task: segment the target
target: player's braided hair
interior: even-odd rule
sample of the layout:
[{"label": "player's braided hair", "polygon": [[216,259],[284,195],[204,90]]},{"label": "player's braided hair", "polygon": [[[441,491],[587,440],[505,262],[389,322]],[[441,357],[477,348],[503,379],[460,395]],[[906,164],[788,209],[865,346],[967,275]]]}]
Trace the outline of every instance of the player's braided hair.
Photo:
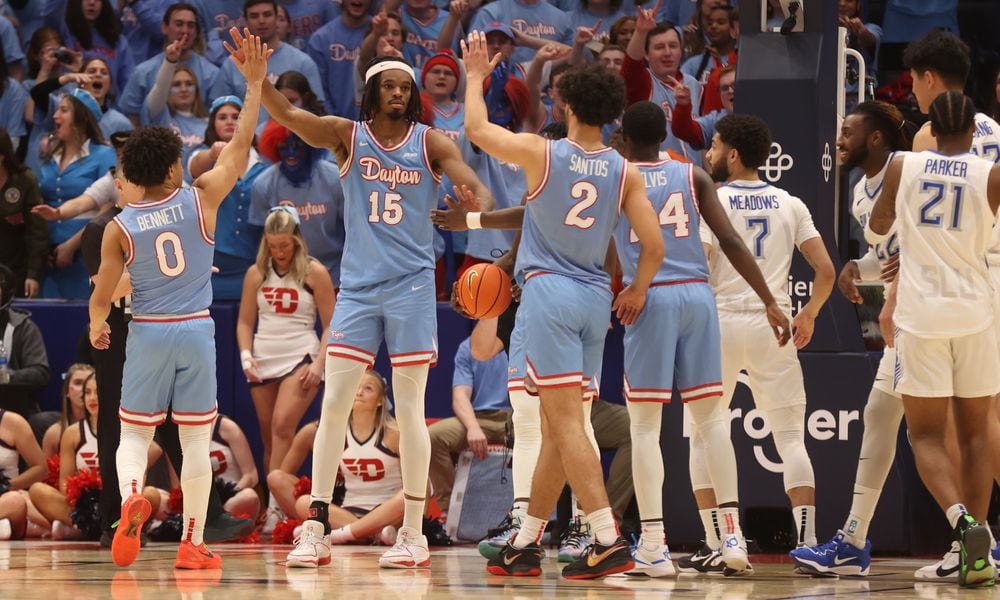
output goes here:
[{"label": "player's braided hair", "polygon": [[870,130],[881,132],[886,145],[891,151],[909,151],[912,144],[912,133],[910,129],[910,125],[896,106],[882,101],[866,101],[857,105],[852,112],[863,117]]},{"label": "player's braided hair", "polygon": [[[362,97],[361,110],[361,120],[370,122],[380,110],[380,95],[379,90],[381,83],[382,73],[379,73],[365,83]],[[405,110],[404,119],[410,123],[420,122],[423,111],[421,96],[415,82],[411,89],[410,98]],[[381,62],[390,60],[395,61],[401,61],[402,59],[392,56],[373,58],[365,67],[364,71]]]},{"label": "player's braided hair", "polygon": [[949,137],[964,134],[974,127],[975,108],[972,100],[959,91],[950,91],[941,94],[935,99],[930,108],[929,113],[932,129],[936,137]]}]

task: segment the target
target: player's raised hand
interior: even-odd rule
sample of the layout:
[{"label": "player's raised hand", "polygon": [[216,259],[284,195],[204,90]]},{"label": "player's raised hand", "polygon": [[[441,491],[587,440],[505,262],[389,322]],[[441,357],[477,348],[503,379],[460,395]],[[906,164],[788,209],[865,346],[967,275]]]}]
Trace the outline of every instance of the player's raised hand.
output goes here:
[{"label": "player's raised hand", "polygon": [[858,304],[863,304],[863,298],[859,292],[856,284],[861,280],[860,270],[856,262],[852,260],[846,263],[838,277],[838,287],[842,293],[850,302]]},{"label": "player's raised hand", "polygon": [[251,35],[244,38],[244,47],[243,51],[245,57],[243,73],[249,85],[258,85],[262,83],[267,74],[267,64],[269,58],[274,51],[269,49],[267,44],[262,42],[259,36]]},{"label": "player's raised hand", "polygon": [[631,325],[636,321],[644,306],[646,300],[645,293],[641,293],[631,285],[624,288],[618,295],[613,304],[612,310],[617,316],[623,325]]},{"label": "player's raised hand", "polygon": [[[224,48],[229,52],[231,60],[236,64],[238,69],[242,72],[242,67],[245,61],[245,57],[243,49],[244,37],[236,26],[230,28],[230,35],[233,41],[233,46],[227,41],[223,41]],[[250,35],[248,29],[245,29],[246,36]]]},{"label": "player's raised hand", "polygon": [[91,324],[89,336],[91,344],[93,347],[99,350],[104,350],[109,348],[110,344],[110,327],[105,321],[98,324]]},{"label": "player's raised hand", "polygon": [[487,77],[501,60],[502,56],[499,52],[491,58],[489,58],[485,32],[474,31],[468,35],[468,39],[461,42],[461,47],[463,54],[463,62],[466,67],[467,81],[481,81]]},{"label": "player's raised hand", "polygon": [[647,33],[656,27],[656,16],[659,12],[663,0],[659,0],[652,9],[644,9],[637,6],[636,27],[636,31],[640,33]]},{"label": "player's raised hand", "polygon": [[767,318],[777,341],[780,347],[786,346],[791,336],[791,328],[787,317],[781,309],[776,304],[772,303],[766,307]]}]

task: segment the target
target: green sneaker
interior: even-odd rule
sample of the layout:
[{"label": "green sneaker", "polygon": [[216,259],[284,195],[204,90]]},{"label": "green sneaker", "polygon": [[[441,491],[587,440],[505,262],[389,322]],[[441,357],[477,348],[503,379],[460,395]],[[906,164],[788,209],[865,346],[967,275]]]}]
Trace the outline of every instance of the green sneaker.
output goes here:
[{"label": "green sneaker", "polygon": [[977,587],[993,587],[995,579],[995,570],[990,559],[990,554],[992,547],[990,533],[986,526],[981,525],[968,515],[963,515],[959,521],[956,531],[959,543],[959,567],[958,580],[960,587],[972,588]]}]

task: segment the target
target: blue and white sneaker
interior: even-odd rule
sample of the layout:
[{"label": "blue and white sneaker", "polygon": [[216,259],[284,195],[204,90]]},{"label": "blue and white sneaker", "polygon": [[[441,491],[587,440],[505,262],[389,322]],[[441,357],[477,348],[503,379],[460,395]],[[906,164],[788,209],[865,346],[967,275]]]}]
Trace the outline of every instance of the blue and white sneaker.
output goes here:
[{"label": "blue and white sneaker", "polygon": [[635,564],[634,568],[624,574],[631,576],[640,576],[660,578],[665,577],[674,577],[676,573],[667,545],[661,545],[652,550],[648,550],[641,542],[632,548],[632,557]]},{"label": "blue and white sneaker", "polygon": [[575,561],[585,554],[587,547],[591,545],[594,541],[589,525],[583,523],[579,517],[574,517],[567,528],[563,532],[561,536],[558,557],[558,562],[565,563],[571,563]]},{"label": "blue and white sneaker", "polygon": [[1000,541],[997,541],[994,545],[991,551],[991,559],[995,567],[996,566],[1000,566]]},{"label": "blue and white sneaker", "polygon": [[488,531],[487,538],[479,542],[478,547],[478,551],[484,558],[491,559],[499,554],[507,544],[510,539],[511,541],[521,527],[521,521],[517,516],[512,513],[508,513],[498,527]]},{"label": "blue and white sneaker", "polygon": [[832,574],[850,576],[867,576],[869,572],[871,559],[871,543],[867,540],[864,549],[859,549],[845,540],[845,533],[839,531],[829,542],[813,547],[802,547],[792,550],[789,554],[797,566],[819,574]]}]

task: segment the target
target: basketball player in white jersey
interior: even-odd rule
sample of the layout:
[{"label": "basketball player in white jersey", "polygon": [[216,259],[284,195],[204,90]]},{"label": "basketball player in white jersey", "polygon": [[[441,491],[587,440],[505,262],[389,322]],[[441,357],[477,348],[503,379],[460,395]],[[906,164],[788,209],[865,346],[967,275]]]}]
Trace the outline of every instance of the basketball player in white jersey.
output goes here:
[{"label": "basketball player in white jersey", "polygon": [[[950,32],[934,31],[908,45],[904,54],[904,65],[909,68],[913,81],[913,91],[921,113],[927,114],[932,102],[942,93],[949,91],[962,92],[971,69],[970,51],[967,45]],[[995,164],[1000,162],[1000,125],[985,114],[977,112],[974,116],[975,129],[970,152]],[[939,579],[952,579],[956,577],[958,562],[958,546],[954,544],[941,561],[921,568],[915,574],[918,578]],[[1000,481],[1000,419],[990,419],[990,450],[992,459],[994,480]],[[977,493],[966,489],[970,512],[978,519],[985,519],[991,492],[981,487]],[[986,255],[995,284],[1000,285],[1000,229],[994,228],[991,248]],[[928,122],[914,137],[913,151],[936,150],[937,144]],[[954,461],[958,459],[954,425],[947,429],[948,447]],[[994,561],[1000,559],[1000,548],[994,548]]]},{"label": "basketball player in white jersey", "polygon": [[[702,239],[709,257],[710,281],[716,295],[722,339],[722,372],[723,394],[720,404],[728,421],[728,409],[740,370],[747,369],[756,405],[765,411],[783,466],[784,487],[793,507],[799,544],[815,545],[815,478],[804,443],[806,397],[797,352],[811,341],[816,317],[832,291],[836,275],[833,264],[804,202],[759,179],[758,168],[765,161],[770,148],[770,133],[764,121],[750,115],[730,115],[719,121],[707,159],[714,180],[726,182],[718,191],[720,204],[755,259],[782,311],[792,313],[786,285],[794,251],[797,247],[815,272],[811,297],[792,320],[793,345],[779,346],[774,343],[764,304],[725,256],[720,256],[718,240],[703,226]],[[712,508],[715,503],[715,479],[706,468],[706,440],[696,431],[691,438],[691,479],[700,510]],[[725,511],[719,510],[721,528],[733,528]]]},{"label": "basketball player in white jersey", "polygon": [[[894,460],[896,438],[903,415],[902,399],[892,386],[896,357],[894,348],[886,346],[864,412],[864,430],[850,512],[843,528],[828,542],[818,546],[797,548],[790,553],[797,566],[807,571],[845,575],[867,575],[870,566],[871,545],[867,540],[867,533],[885,481]],[[837,143],[842,169],[862,168],[864,175],[855,187],[851,212],[862,228],[866,226],[874,203],[881,191],[883,178],[890,161],[897,152],[908,150],[910,142],[903,117],[896,107],[885,102],[869,101],[858,105],[844,120]],[[863,258],[846,263],[840,275],[840,287],[849,301],[863,303],[855,284],[857,280],[878,281],[882,271],[898,260],[899,246],[897,236],[892,231],[885,242],[871,246]],[[957,560],[953,573],[957,576]]]},{"label": "basketball player in white jersey", "polygon": [[[974,105],[962,92],[950,91],[938,96],[930,106],[931,128],[939,149],[900,156],[891,161],[865,233],[870,244],[882,242],[895,222],[901,250],[898,283],[891,290],[883,313],[892,316],[881,323],[884,338],[897,349],[896,389],[902,394],[911,444],[920,478],[945,512],[960,547],[958,582],[961,587],[993,586],[995,571],[989,556],[993,542],[988,528],[977,523],[962,504],[963,496],[992,487],[992,465],[976,452],[987,445],[992,396],[1000,390],[1000,361],[995,324],[996,292],[985,260],[1000,203],[1000,168],[969,153],[975,130]],[[947,453],[944,434],[949,407],[954,419],[961,461],[958,469]]]}]

